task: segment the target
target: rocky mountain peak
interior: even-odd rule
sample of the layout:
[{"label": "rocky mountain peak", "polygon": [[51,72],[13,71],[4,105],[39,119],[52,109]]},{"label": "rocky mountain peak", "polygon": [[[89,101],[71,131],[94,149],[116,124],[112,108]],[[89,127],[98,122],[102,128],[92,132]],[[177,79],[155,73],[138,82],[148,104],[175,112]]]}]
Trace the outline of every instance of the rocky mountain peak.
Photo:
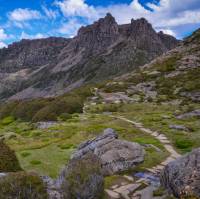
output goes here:
[{"label": "rocky mountain peak", "polygon": [[103,18],[100,18],[99,20],[95,22],[91,25],[89,25],[85,27],[81,27],[79,31],[78,32],[78,36],[80,36],[91,33],[91,32],[100,34],[103,33],[111,34],[114,33],[114,34],[118,32],[118,26],[117,22],[116,22],[114,17],[109,13]]},{"label": "rocky mountain peak", "polygon": [[106,17],[100,19],[92,24],[85,27],[81,27],[79,31],[78,30],[78,35],[75,39],[77,44],[79,48],[82,47],[86,48],[93,52],[98,53],[102,50],[104,50],[106,46],[107,47],[117,39],[119,33],[118,26],[117,22],[116,22],[114,17],[109,13],[105,16]]},{"label": "rocky mountain peak", "polygon": [[174,38],[164,34],[161,36],[156,32],[148,21],[143,18],[135,20],[133,19],[130,24],[118,25],[114,17],[109,12],[105,17],[100,19],[92,24],[85,27],[81,27],[76,36],[72,39],[58,38],[51,38],[32,40],[25,40],[12,44],[6,49],[0,50],[0,77],[2,77],[2,82],[0,82],[0,100],[8,98],[13,99],[22,99],[38,97],[45,97],[59,95],[87,83],[101,81],[132,70],[136,67],[143,65],[170,49],[176,46],[179,42]]}]

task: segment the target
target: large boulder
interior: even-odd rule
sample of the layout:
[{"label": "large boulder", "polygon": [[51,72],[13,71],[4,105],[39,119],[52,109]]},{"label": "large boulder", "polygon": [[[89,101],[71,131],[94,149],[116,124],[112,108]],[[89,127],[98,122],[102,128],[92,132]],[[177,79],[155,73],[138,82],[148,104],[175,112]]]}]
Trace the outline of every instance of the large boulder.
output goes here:
[{"label": "large boulder", "polygon": [[161,174],[161,182],[164,187],[177,198],[200,198],[200,148],[199,148],[188,154],[168,164],[165,168]]},{"label": "large boulder", "polygon": [[0,179],[0,198],[3,199],[47,199],[48,197],[46,189],[46,187],[43,182],[41,178],[35,174],[31,173],[21,172],[16,172],[14,173],[10,173],[6,175],[1,176]]},{"label": "large boulder", "polygon": [[61,188],[61,192],[63,196],[64,199],[101,199],[104,193],[104,179],[101,173],[101,163],[98,157],[92,153],[85,155],[83,158],[79,159],[72,159],[66,167],[61,173],[59,180],[58,180]]},{"label": "large boulder", "polygon": [[13,172],[20,171],[21,169],[20,165],[18,161],[14,151],[9,148],[3,141],[0,141],[0,172]]},{"label": "large boulder", "polygon": [[118,137],[117,133],[112,129],[107,129],[102,133],[104,134],[100,135],[93,139],[88,141],[81,144],[72,156],[72,158],[80,158],[92,152],[100,158],[101,162],[102,169],[102,173],[105,175],[111,175],[118,172],[127,170],[133,168],[140,163],[144,162],[144,151],[143,147],[136,143],[126,141],[122,140],[119,140]]}]

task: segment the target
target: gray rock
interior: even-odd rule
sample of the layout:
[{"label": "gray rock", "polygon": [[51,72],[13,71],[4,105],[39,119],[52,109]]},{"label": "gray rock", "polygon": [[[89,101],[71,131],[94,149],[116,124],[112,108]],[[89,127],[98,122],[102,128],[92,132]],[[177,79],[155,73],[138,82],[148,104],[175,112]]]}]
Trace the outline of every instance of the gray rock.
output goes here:
[{"label": "gray rock", "polygon": [[169,128],[181,131],[188,131],[186,132],[190,131],[188,128],[182,125],[170,125]]},{"label": "gray rock", "polygon": [[0,173],[0,178],[6,176],[8,174],[4,173]]},{"label": "gray rock", "polygon": [[46,129],[51,127],[57,124],[57,122],[50,121],[48,122],[39,122],[36,124],[37,128],[42,129]]},{"label": "gray rock", "polygon": [[41,177],[43,181],[46,186],[48,195],[48,199],[63,199],[63,197],[60,186],[62,185],[58,182],[60,181],[54,180],[51,178],[47,176],[41,176]]},{"label": "gray rock", "polygon": [[98,136],[92,140],[90,140],[80,145],[77,150],[72,156],[72,158],[80,158],[87,154],[92,152],[93,153],[98,156],[101,160],[102,167],[102,171],[104,175],[111,175],[120,171],[124,171],[133,168],[140,163],[144,162],[144,151],[143,147],[136,143],[126,141],[117,139],[118,137],[117,133],[112,129],[106,129],[103,133],[102,135]]},{"label": "gray rock", "polygon": [[189,196],[194,196],[194,198],[200,198],[200,147],[192,152],[170,163],[166,166],[161,174],[161,182],[164,187],[171,193],[173,193],[175,197],[180,198],[189,198]]},{"label": "gray rock", "polygon": [[180,115],[175,118],[179,119],[185,119],[193,117],[200,117],[200,109],[196,110],[186,113]]}]

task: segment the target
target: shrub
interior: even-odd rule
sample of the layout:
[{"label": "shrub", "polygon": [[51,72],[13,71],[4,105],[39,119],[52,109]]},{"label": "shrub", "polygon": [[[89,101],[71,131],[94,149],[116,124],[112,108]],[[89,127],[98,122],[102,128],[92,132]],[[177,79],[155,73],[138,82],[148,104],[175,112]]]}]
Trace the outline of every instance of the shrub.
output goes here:
[{"label": "shrub", "polygon": [[104,191],[104,181],[103,177],[101,173],[101,165],[100,161],[97,156],[93,154],[90,154],[81,159],[75,159],[71,160],[66,169],[64,169],[61,175],[62,183],[61,187],[64,195],[64,199],[72,199],[83,198],[100,199],[102,198]]},{"label": "shrub", "polygon": [[180,139],[176,140],[176,143],[175,144],[177,148],[185,150],[190,150],[192,147],[193,146],[193,142],[191,140],[187,139]]},{"label": "shrub", "polygon": [[0,106],[0,119],[2,119],[6,117],[10,116],[10,114],[11,114],[13,110],[16,106],[18,103],[19,102],[8,102],[10,103],[2,104]]},{"label": "shrub", "polygon": [[64,144],[66,145],[62,144],[64,145],[59,145],[59,148],[64,149],[73,149],[77,147],[73,144]]},{"label": "shrub", "polygon": [[62,113],[59,118],[63,121],[65,121],[69,119],[72,119],[72,115],[68,113]]},{"label": "shrub", "polygon": [[21,155],[23,157],[27,157],[31,155],[31,153],[27,152],[22,152]]},{"label": "shrub", "polygon": [[90,86],[84,86],[84,87],[77,89],[66,94],[58,97],[45,99],[37,99],[26,101],[8,102],[10,103],[4,104],[0,104],[0,119],[2,119],[9,116],[13,116],[15,119],[19,119],[23,121],[31,121],[35,122],[42,121],[54,121],[58,119],[60,115],[64,114],[65,113],[71,114],[76,113],[81,113],[86,98],[92,95],[91,91]]},{"label": "shrub", "polygon": [[12,115],[16,118],[20,119],[24,121],[30,121],[35,114],[42,108],[52,100],[50,99],[36,99],[38,100],[22,101],[16,106],[12,112]]},{"label": "shrub", "polygon": [[41,161],[37,160],[33,160],[29,162],[33,165],[37,165],[41,164]]},{"label": "shrub", "polygon": [[4,142],[0,141],[0,172],[13,172],[20,171],[21,169],[21,168],[18,161],[14,151],[9,148]]},{"label": "shrub", "polygon": [[13,121],[14,123],[14,118],[11,116],[7,116],[9,117],[5,117],[1,122],[1,124],[6,125],[8,125],[12,123]]},{"label": "shrub", "polygon": [[43,183],[43,182],[36,174],[23,172],[17,172],[15,173],[10,173],[9,175],[0,178],[0,198],[5,199],[47,199],[47,193],[46,188]]}]

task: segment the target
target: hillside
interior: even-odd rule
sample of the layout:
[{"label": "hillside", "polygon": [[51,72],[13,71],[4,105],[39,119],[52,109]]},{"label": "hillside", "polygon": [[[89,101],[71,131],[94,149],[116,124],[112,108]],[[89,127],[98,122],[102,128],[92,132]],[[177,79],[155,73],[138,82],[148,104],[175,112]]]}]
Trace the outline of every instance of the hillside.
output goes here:
[{"label": "hillside", "polygon": [[10,45],[6,48],[0,50],[0,75],[1,79],[0,86],[0,101],[8,99],[12,100],[36,98],[41,97],[50,97],[60,95],[80,86],[93,82],[99,82],[127,72],[147,63],[156,57],[177,46],[178,41],[171,36],[161,33],[156,33],[152,26],[144,19],[132,20],[130,24],[118,25],[114,18],[110,14],[91,25],[80,28],[77,35],[73,39],[57,38],[52,38],[32,40],[24,40]]}]

